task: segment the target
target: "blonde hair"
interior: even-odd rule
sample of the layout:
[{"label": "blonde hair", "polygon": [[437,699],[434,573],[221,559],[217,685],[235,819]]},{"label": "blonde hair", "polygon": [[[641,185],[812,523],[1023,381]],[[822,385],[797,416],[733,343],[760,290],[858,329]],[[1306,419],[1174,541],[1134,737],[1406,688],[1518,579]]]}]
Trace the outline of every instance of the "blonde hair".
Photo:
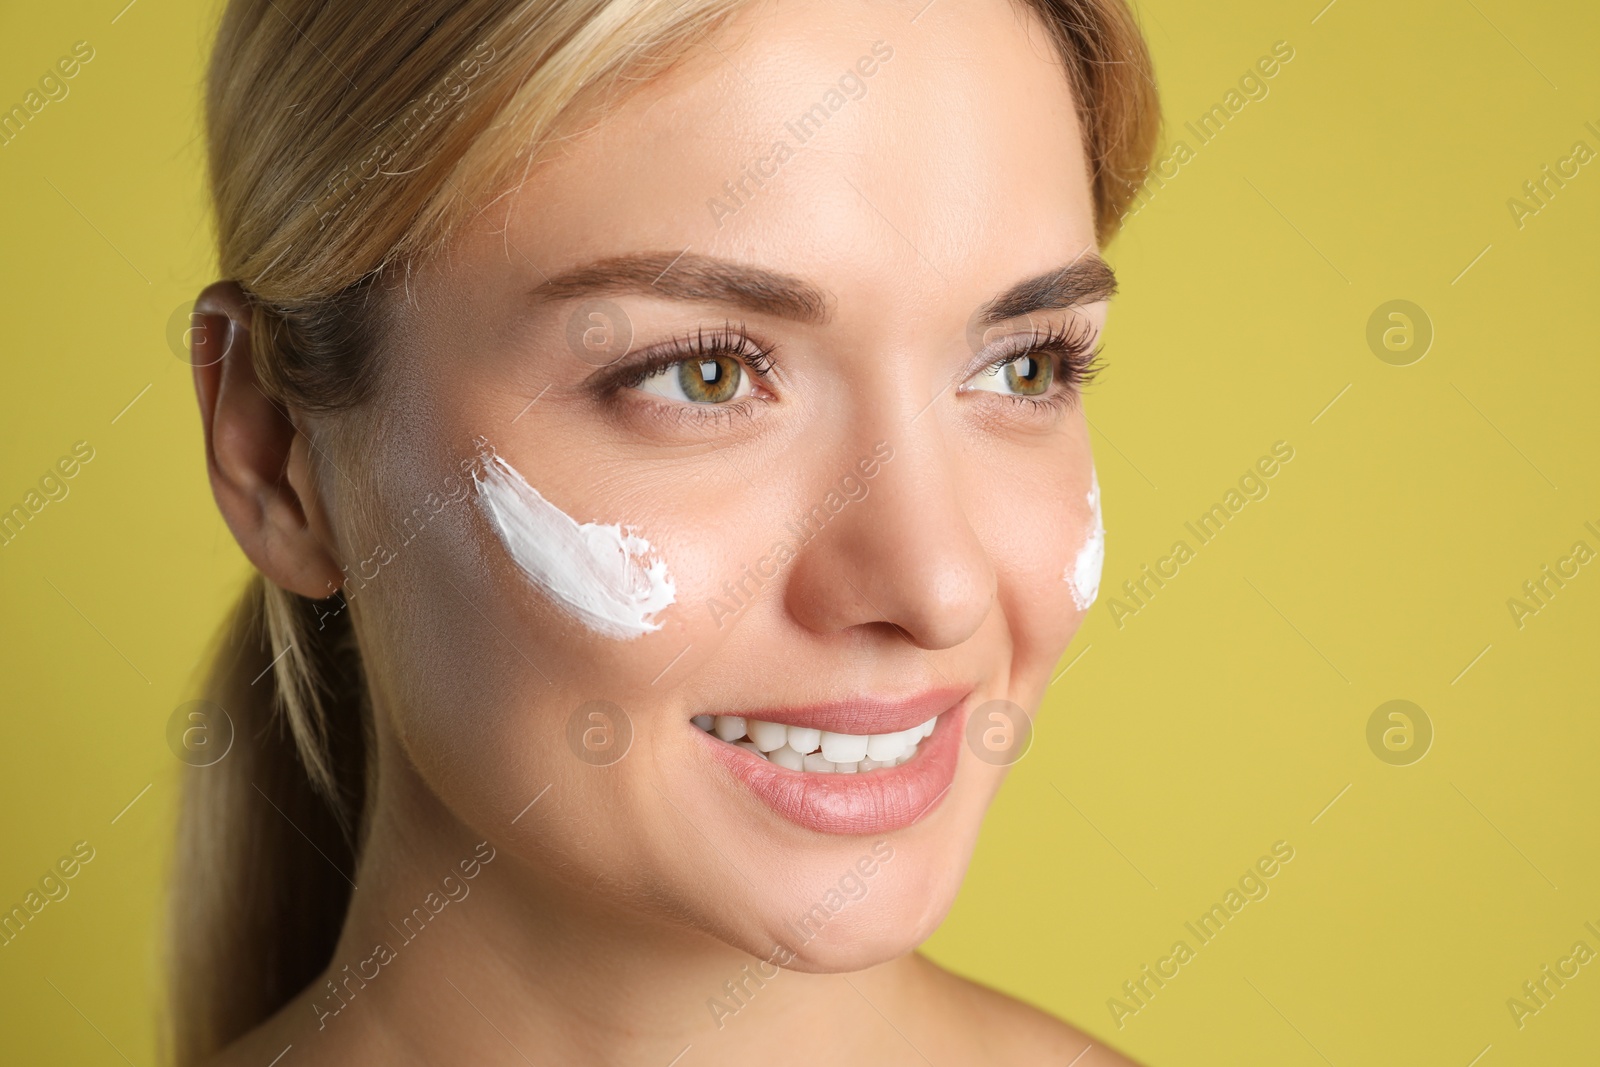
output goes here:
[{"label": "blonde hair", "polygon": [[[376,280],[441,248],[456,227],[485,210],[573,114],[600,112],[607,99],[670,67],[749,0],[264,0],[230,0],[222,19],[207,77],[206,125],[221,277],[238,281],[251,308],[251,360],[263,391],[289,410],[328,414],[359,407],[372,394],[374,338],[385,312]],[[371,718],[359,653],[346,611],[334,615],[256,575],[219,636],[207,693],[234,722],[234,749],[218,764],[186,771],[171,911],[171,1054],[180,1067],[202,1062],[273,1014],[326,967],[342,928],[361,845],[371,773]],[[1158,132],[1158,100],[1144,40],[1124,0],[1018,0],[1053,33],[1076,99],[1089,164],[1098,238],[1108,242],[1146,175]],[[329,862],[309,857],[304,834]]]}]

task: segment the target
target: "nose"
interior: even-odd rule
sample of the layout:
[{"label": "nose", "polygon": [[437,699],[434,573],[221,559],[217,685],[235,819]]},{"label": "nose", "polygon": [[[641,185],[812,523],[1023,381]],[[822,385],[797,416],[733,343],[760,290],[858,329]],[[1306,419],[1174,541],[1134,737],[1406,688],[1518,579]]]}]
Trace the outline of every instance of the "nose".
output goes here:
[{"label": "nose", "polygon": [[917,647],[929,650],[948,648],[964,643],[982,625],[996,596],[996,574],[966,515],[959,479],[930,412],[924,425],[900,423],[893,435],[858,449],[858,455],[877,460],[875,475],[866,478],[856,456],[847,461],[855,482],[835,480],[832,488],[859,486],[852,494],[839,494],[842,505],[834,512],[824,503],[810,510],[803,529],[808,538],[799,550],[785,590],[786,610],[814,633],[830,634],[856,627],[895,628]]}]

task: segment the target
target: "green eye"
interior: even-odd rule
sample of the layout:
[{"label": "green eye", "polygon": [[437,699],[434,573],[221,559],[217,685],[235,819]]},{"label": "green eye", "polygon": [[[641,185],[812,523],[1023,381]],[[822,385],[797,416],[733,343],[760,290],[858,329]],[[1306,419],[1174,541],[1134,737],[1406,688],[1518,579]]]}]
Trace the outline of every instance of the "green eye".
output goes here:
[{"label": "green eye", "polygon": [[715,405],[741,398],[749,394],[749,383],[740,360],[728,355],[714,354],[685,359],[667,366],[638,382],[637,389],[682,402]]},{"label": "green eye", "polygon": [[1009,359],[978,374],[971,383],[971,388],[1004,394],[1024,396],[1039,396],[1048,392],[1054,380],[1054,365],[1051,360],[1041,358],[1037,355],[1024,354]]},{"label": "green eye", "polygon": [[1017,358],[1005,364],[1003,372],[1012,391],[1022,395],[1038,395],[1048,390],[1053,380],[1052,362],[1031,355]]}]

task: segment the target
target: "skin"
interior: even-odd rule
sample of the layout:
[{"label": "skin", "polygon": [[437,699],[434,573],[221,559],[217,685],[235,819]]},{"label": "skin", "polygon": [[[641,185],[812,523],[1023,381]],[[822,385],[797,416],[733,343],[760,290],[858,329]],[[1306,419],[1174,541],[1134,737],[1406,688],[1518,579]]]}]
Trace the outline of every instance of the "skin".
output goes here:
[{"label": "skin", "polygon": [[[321,979],[215,1062],[264,1065],[290,1044],[297,1063],[668,1063],[689,1045],[681,1063],[1130,1063],[1101,1043],[1031,1007],[947,973],[914,952],[947,913],[1003,770],[962,751],[953,787],[917,824],[883,835],[820,834],[781,819],[709,758],[691,715],[870,694],[897,698],[948,684],[1033,709],[1081,619],[1063,577],[1087,537],[1092,456],[1077,403],[1039,406],[977,387],[968,321],[1013,284],[1096,255],[1088,172],[1068,84],[1042,27],[1005,1],[920,5],[814,2],[751,7],[691,61],[640,88],[464,229],[450,249],[391,290],[378,397],[363,411],[288,419],[262,395],[238,350],[247,325],[238,288],[222,282],[202,294],[194,360],[214,494],[243,551],[272,582],[311,598],[345,585],[372,687],[380,773],[351,911],[326,978],[341,978],[384,941],[402,946],[341,1012]],[[611,292],[634,332],[634,352],[731,321],[772,350],[775,367],[732,414],[627,385],[596,395],[597,360],[567,346],[566,328],[583,297],[538,291],[544,280],[608,257],[685,250],[801,279],[822,294],[827,321],[803,322],[718,301]],[[402,547],[401,520],[448,493],[480,434],[569,516],[635,525],[670,564],[678,592],[658,631],[629,641],[597,636],[527,585],[464,490]],[[705,604],[883,440],[894,458],[736,617],[717,626]],[[718,220],[705,205],[879,39],[895,52],[811,142],[737,212]],[[745,967],[771,957],[791,921],[823,897],[880,840],[894,849],[856,899],[720,1029],[705,1004]],[[601,768],[574,757],[565,734],[576,708],[599,698],[623,708],[634,734],[626,757]],[[413,943],[393,928],[486,840],[495,855]],[[1010,318],[981,347],[1040,329],[1102,330],[1105,302]],[[345,584],[378,543],[392,554],[359,589]]]}]

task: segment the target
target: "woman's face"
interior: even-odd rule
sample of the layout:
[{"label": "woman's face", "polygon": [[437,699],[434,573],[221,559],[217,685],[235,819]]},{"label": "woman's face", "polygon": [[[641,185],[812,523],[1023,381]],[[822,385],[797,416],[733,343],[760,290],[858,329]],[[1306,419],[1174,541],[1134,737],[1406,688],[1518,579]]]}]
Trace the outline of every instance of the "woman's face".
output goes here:
[{"label": "woman's face", "polygon": [[[1098,583],[1098,489],[1074,383],[1102,329],[1111,276],[1097,256],[1086,162],[1069,86],[1044,29],[1009,3],[853,4],[817,1],[752,7],[681,67],[648,83],[531,169],[520,187],[484,209],[452,249],[410,276],[381,360],[383,383],[352,466],[365,472],[359,502],[338,475],[324,485],[388,749],[416,767],[414,776],[459,819],[522,861],[545,890],[684,924],[766,959],[783,944],[801,970],[855,969],[900,954],[927,936],[949,907],[1009,755],[996,700],[1034,710]],[[794,753],[769,757],[705,731],[695,716],[743,716],[722,731]]]}]

